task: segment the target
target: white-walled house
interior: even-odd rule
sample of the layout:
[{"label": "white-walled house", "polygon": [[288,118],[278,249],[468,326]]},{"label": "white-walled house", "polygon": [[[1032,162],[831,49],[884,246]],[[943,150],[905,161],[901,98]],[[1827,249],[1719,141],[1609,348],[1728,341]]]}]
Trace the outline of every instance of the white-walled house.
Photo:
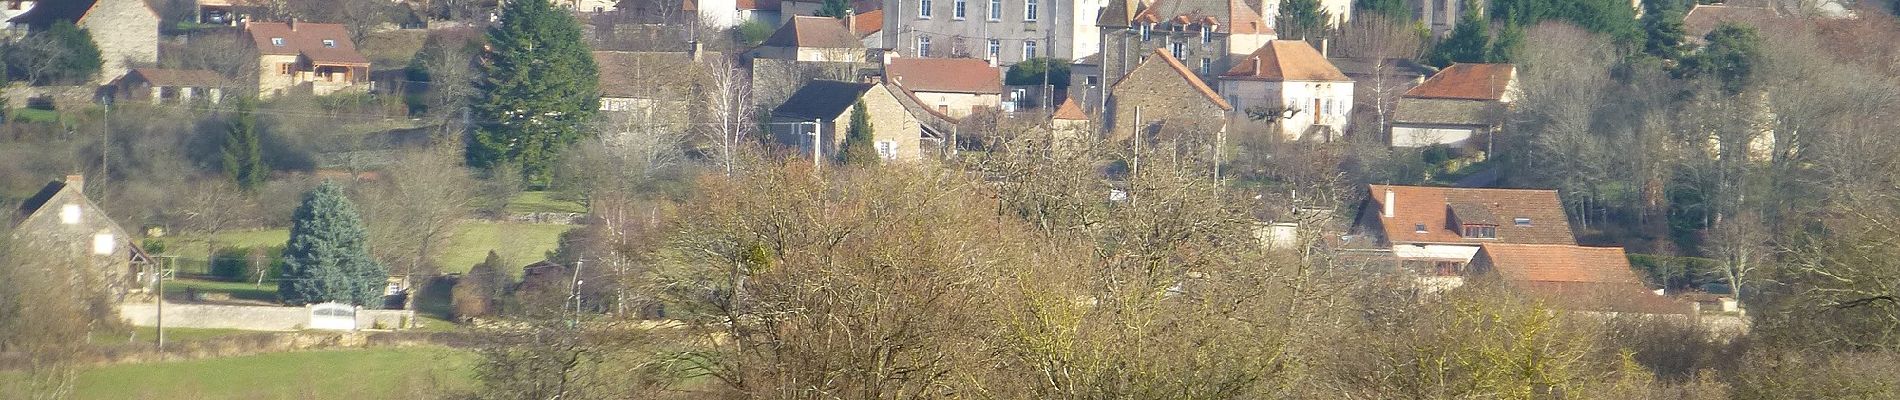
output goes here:
[{"label": "white-walled house", "polygon": [[[1350,21],[1354,0],[1319,0],[1321,8],[1328,13],[1330,26],[1336,28],[1340,27]],[[1253,5],[1268,22],[1269,26],[1278,29],[1277,18],[1282,0],[1258,0]]]},{"label": "white-walled house", "polygon": [[985,109],[995,109],[1000,107],[1003,89],[1001,69],[979,59],[961,58],[898,58],[891,61],[886,67],[886,78],[914,94],[924,106],[953,118],[961,118]]},{"label": "white-walled house", "polygon": [[1488,134],[1501,125],[1510,104],[1514,102],[1517,91],[1514,64],[1500,64],[1458,63],[1443,69],[1402,95],[1398,102],[1392,119],[1391,142],[1394,147],[1422,147],[1438,145],[1484,151],[1482,142],[1488,139]]},{"label": "white-walled house", "polygon": [[869,55],[859,36],[853,33],[844,20],[828,17],[794,16],[751,52],[753,57],[804,62],[867,62]]},{"label": "white-walled house", "polygon": [[1311,139],[1329,141],[1344,132],[1353,107],[1354,83],[1307,43],[1299,40],[1274,40],[1238,62],[1219,78],[1219,91],[1234,108],[1243,112],[1254,109],[1277,113],[1282,117],[1275,126],[1278,134],[1283,140],[1292,141]]}]

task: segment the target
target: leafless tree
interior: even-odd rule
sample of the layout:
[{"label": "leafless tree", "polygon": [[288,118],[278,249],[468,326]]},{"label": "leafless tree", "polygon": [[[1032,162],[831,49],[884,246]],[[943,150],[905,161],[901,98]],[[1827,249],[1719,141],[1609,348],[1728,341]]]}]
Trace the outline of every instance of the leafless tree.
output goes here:
[{"label": "leafless tree", "polygon": [[733,175],[735,156],[756,124],[752,120],[752,90],[750,78],[728,59],[721,57],[708,59],[705,69],[710,77],[710,85],[706,102],[716,125],[702,129],[702,135],[715,142],[714,149],[718,157],[717,161],[726,176]]},{"label": "leafless tree", "polygon": [[373,252],[392,267],[391,275],[401,275],[416,281],[435,272],[434,258],[451,239],[458,224],[471,213],[474,205],[478,183],[462,164],[459,151],[451,146],[440,146],[406,155],[389,167],[386,181],[364,187],[365,207]]},{"label": "leafless tree", "polygon": [[247,227],[257,222],[254,200],[227,180],[215,178],[204,178],[192,183],[180,209],[182,219],[188,229],[204,236],[207,258],[207,271],[215,262],[214,257],[218,252],[217,235],[232,229]]}]

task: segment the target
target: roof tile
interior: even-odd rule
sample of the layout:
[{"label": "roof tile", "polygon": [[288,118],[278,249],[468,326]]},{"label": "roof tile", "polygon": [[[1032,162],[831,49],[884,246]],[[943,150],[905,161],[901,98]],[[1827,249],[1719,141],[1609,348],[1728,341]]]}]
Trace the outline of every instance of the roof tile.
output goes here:
[{"label": "roof tile", "polygon": [[[1387,185],[1368,185],[1368,196],[1364,212],[1374,214],[1388,243],[1466,243],[1576,244],[1556,190],[1427,187]],[[1453,209],[1475,207],[1488,211],[1497,222],[1496,239],[1466,238],[1451,226]],[[1393,216],[1387,218],[1383,213],[1385,194],[1389,190],[1394,197]],[[1521,225],[1515,223],[1517,218],[1528,218],[1528,223]]]},{"label": "roof tile", "polygon": [[1239,61],[1228,71],[1220,76],[1224,79],[1238,79],[1280,81],[1351,81],[1344,74],[1309,44],[1302,40],[1273,40],[1245,58]]},{"label": "roof tile", "polygon": [[1515,76],[1515,66],[1511,64],[1458,63],[1444,69],[1435,74],[1416,87],[1406,92],[1402,97],[1419,98],[1435,98],[1497,101],[1502,100]]},{"label": "roof tile", "polygon": [[893,81],[910,90],[920,92],[940,92],[986,94],[1002,94],[1002,71],[983,60],[959,58],[900,58],[894,60],[887,66],[886,73]]}]

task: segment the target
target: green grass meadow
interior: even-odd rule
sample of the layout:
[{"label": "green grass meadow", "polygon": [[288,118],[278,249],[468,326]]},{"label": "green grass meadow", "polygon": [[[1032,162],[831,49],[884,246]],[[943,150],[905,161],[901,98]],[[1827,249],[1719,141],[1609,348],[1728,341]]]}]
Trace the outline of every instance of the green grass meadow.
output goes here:
[{"label": "green grass meadow", "polygon": [[435,347],[306,351],[187,361],[115,365],[86,370],[79,375],[73,399],[371,399],[404,398],[468,390],[474,387],[473,367],[476,355],[467,352]]}]

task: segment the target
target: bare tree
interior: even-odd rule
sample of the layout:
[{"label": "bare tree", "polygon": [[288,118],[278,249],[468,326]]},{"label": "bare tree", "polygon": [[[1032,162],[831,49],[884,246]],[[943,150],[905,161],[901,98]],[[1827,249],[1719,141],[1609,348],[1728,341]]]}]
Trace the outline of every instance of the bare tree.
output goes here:
[{"label": "bare tree", "polygon": [[736,153],[754,128],[751,83],[747,73],[727,59],[719,56],[708,60],[706,70],[710,76],[710,84],[707,101],[715,125],[702,130],[704,136],[715,142],[714,149],[725,175],[730,176],[734,173],[734,161]]},{"label": "bare tree", "polygon": [[253,199],[225,179],[207,178],[192,183],[187,195],[181,205],[182,221],[186,223],[187,228],[204,236],[207,258],[207,271],[216,263],[215,257],[218,252],[217,235],[232,229],[245,227],[256,222],[256,206]]},{"label": "bare tree", "polygon": [[456,226],[473,211],[478,183],[462,164],[459,152],[451,146],[439,146],[406,155],[388,169],[386,183],[364,188],[367,199],[365,206],[372,244],[377,256],[392,266],[391,273],[407,277],[414,283],[418,277],[431,275],[438,266],[434,264],[434,257],[453,236]]}]

